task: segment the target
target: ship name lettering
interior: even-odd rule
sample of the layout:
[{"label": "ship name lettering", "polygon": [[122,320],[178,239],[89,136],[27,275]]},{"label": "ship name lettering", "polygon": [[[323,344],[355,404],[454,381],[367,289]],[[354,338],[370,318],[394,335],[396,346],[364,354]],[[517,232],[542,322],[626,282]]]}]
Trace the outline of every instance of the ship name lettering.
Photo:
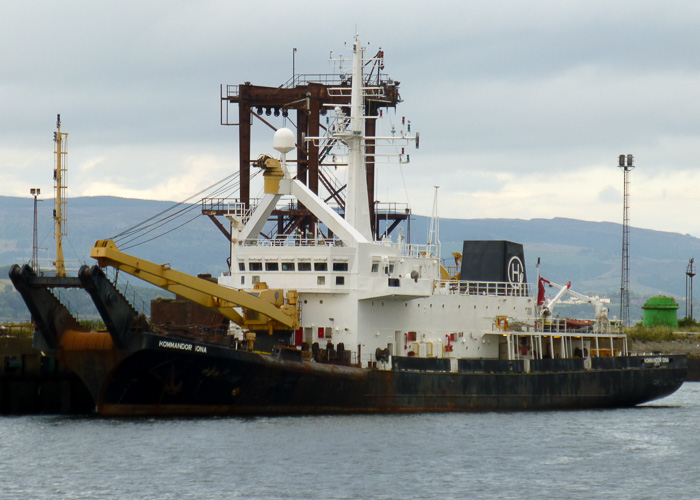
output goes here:
[{"label": "ship name lettering", "polygon": [[159,347],[191,351],[194,345],[188,343],[168,341],[164,340],[159,340]]},{"label": "ship name lettering", "polygon": [[656,366],[658,366],[663,363],[669,363],[669,358],[667,357],[654,357],[652,358],[645,358],[644,361],[645,364],[652,364]]},{"label": "ship name lettering", "polygon": [[207,347],[203,346],[195,346],[195,350],[196,352],[205,353],[206,355],[207,351]]}]

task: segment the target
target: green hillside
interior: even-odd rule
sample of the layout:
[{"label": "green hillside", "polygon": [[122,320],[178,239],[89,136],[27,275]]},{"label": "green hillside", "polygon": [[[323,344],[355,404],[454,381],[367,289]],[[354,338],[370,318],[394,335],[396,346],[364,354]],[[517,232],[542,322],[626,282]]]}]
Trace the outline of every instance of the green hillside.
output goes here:
[{"label": "green hillside", "polygon": [[[549,280],[563,284],[570,281],[576,291],[610,297],[612,315],[618,314],[619,306],[621,255],[621,228],[619,224],[554,218],[529,220],[511,219],[440,219],[440,230],[443,255],[449,262],[450,252],[461,252],[464,239],[502,239],[524,243],[529,282],[535,283],[537,258],[541,258],[541,274]],[[88,252],[96,240],[111,237],[151,217],[147,234],[140,240],[123,239],[119,247],[152,262],[170,263],[173,268],[192,274],[207,273],[215,276],[227,271],[228,241],[210,220],[201,214],[198,205],[185,205],[178,208],[181,213],[169,225],[160,225],[160,213],[174,204],[170,202],[102,197],[70,198],[67,205],[68,233],[63,246],[68,267],[76,270],[82,263],[93,264]],[[688,259],[700,255],[700,239],[675,233],[632,228],[630,238],[631,315],[634,320],[641,318],[641,306],[649,296],[661,293],[676,297],[681,305],[679,315],[683,316],[685,308],[685,272]],[[0,320],[26,318],[25,306],[6,278],[10,264],[29,262],[32,251],[33,200],[28,198],[0,197]],[[39,203],[38,231],[41,267],[50,267],[54,253],[52,200]],[[424,243],[427,237],[429,218],[415,215],[411,222],[410,232],[412,243]],[[130,286],[138,291],[137,303],[148,303],[150,299],[166,293],[148,286],[141,286],[137,280]],[[67,297],[83,316],[96,315],[90,302],[78,297]],[[150,239],[142,245],[127,249],[131,244]],[[410,234],[406,226],[403,234]]]}]

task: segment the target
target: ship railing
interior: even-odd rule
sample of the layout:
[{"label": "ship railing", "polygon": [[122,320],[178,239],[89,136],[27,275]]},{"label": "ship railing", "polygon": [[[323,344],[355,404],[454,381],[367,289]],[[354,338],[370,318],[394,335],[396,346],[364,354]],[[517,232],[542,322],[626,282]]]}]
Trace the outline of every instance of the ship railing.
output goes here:
[{"label": "ship railing", "polygon": [[575,332],[523,331],[502,330],[498,327],[490,334],[502,337],[508,360],[526,359],[530,360],[551,359],[591,358],[627,355],[629,351],[625,334],[613,333],[591,332],[587,333]]},{"label": "ship railing", "polygon": [[575,320],[568,318],[555,318],[546,320],[538,320],[536,324],[536,330],[543,333],[563,334],[572,335],[607,335],[624,336],[623,329],[619,321],[612,321],[602,318],[595,320]]},{"label": "ship railing", "polygon": [[[348,90],[350,87],[352,78],[348,75],[333,73],[335,74],[296,74],[282,86],[285,88],[292,88],[299,86],[307,85],[311,83],[319,83],[328,86],[347,86]],[[391,85],[395,83],[392,80],[386,77],[379,77],[379,85]],[[377,79],[373,78],[375,86],[377,83]],[[366,86],[369,82],[365,82]]]},{"label": "ship railing", "polygon": [[409,206],[407,203],[389,202],[383,202],[375,201],[375,213],[377,218],[386,217],[388,221],[393,217],[400,215],[403,217],[410,215],[411,211]]},{"label": "ship railing", "polygon": [[401,248],[401,253],[403,257],[413,257],[436,258],[439,253],[438,245],[434,244],[428,245],[404,244],[401,241],[399,244]]},{"label": "ship railing", "polygon": [[[351,78],[341,76],[337,74],[296,74],[280,87],[289,89],[299,86],[304,86],[313,83],[321,84],[325,86],[338,86],[349,89],[351,88]],[[222,99],[234,98],[240,96],[240,85],[236,84],[221,85],[221,95]],[[384,92],[384,86],[394,84],[393,80],[386,78],[380,78],[379,87],[376,86],[376,83],[369,88],[379,88]]]},{"label": "ship railing", "polygon": [[230,97],[237,97],[239,94],[239,85],[234,85],[229,84],[225,85],[221,85],[220,88],[221,99],[224,100]]},{"label": "ship railing", "polygon": [[[47,257],[40,257],[37,262],[37,266],[35,269],[31,260],[27,261],[28,264],[32,265],[34,271],[40,276],[55,276],[55,258]],[[64,259],[64,265],[67,276],[76,276],[81,266],[87,263],[85,260],[71,259]]]},{"label": "ship railing", "polygon": [[337,74],[296,74],[282,86],[285,88],[292,88],[299,86],[307,85],[311,83],[319,83],[327,86],[330,85],[341,85],[345,84],[350,85],[350,78],[341,78],[341,76]]},{"label": "ship railing", "polygon": [[335,247],[343,245],[341,240],[337,239],[327,239],[301,238],[289,237],[291,238],[267,239],[247,239],[243,241],[243,246],[271,247]]},{"label": "ship railing", "polygon": [[[372,98],[385,98],[386,94],[383,87],[373,87],[363,87],[363,93],[365,97]],[[330,97],[351,97],[351,87],[331,87],[326,89]]]},{"label": "ship railing", "polygon": [[472,281],[450,280],[435,280],[435,290],[451,295],[491,296],[511,296],[526,297],[530,296],[530,285],[526,283],[494,282]]},{"label": "ship railing", "polygon": [[241,218],[244,222],[248,220],[257,207],[258,199],[251,199],[247,206],[240,199],[234,198],[202,198],[201,203],[201,211],[203,215],[231,215]]}]

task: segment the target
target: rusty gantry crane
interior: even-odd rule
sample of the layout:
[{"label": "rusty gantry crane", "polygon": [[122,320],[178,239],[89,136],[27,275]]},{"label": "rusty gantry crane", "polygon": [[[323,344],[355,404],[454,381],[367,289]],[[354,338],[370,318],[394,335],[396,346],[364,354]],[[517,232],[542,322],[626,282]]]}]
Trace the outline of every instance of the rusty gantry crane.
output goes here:
[{"label": "rusty gantry crane", "polygon": [[[243,210],[251,209],[254,203],[250,196],[251,165],[256,161],[251,155],[252,125],[255,119],[275,131],[272,116],[286,118],[296,130],[296,177],[314,192],[326,200],[336,203],[340,214],[344,214],[344,186],[334,180],[323,168],[339,166],[330,152],[332,145],[320,145],[312,141],[305,141],[305,137],[320,137],[326,129],[323,118],[329,108],[350,106],[351,78],[341,72],[337,74],[299,74],[277,87],[258,86],[247,82],[241,85],[221,85],[221,124],[239,126],[240,200],[205,199],[202,203],[202,212],[209,217],[230,240],[230,233],[216,217],[230,213],[232,204]],[[365,85],[378,89],[365,98],[365,109],[368,117],[379,117],[384,108],[394,108],[401,101],[398,81],[394,81],[383,74],[383,53],[381,49],[367,64]],[[377,239],[392,232],[401,221],[410,220],[409,208],[400,209],[395,205],[380,205],[374,200],[375,176],[374,140],[367,140],[366,146],[368,195],[373,236]],[[294,232],[311,235],[318,229],[311,213],[300,204],[276,209],[273,214],[277,221],[276,228],[263,237],[283,239]],[[376,119],[370,119],[365,122],[366,137],[376,136]],[[235,106],[238,110],[238,122],[231,119],[235,114]],[[386,223],[380,234],[380,220]]]}]

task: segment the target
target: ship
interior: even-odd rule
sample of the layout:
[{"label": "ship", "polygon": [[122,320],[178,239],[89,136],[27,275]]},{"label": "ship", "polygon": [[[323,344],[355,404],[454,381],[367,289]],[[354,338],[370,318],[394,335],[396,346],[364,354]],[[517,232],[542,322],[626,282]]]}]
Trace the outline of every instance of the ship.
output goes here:
[{"label": "ship", "polygon": [[[414,412],[549,410],[630,407],[668,396],[683,384],[687,371],[686,356],[630,353],[621,323],[609,318],[606,303],[540,277],[538,268],[536,286],[528,284],[523,245],[512,241],[464,241],[461,253],[454,253],[457,270],[447,269],[441,258],[438,217],[434,214],[426,244],[412,244],[404,234],[376,236],[366,165],[380,155],[380,143],[386,143],[404,162],[406,145],[419,145],[419,135],[406,127],[385,137],[367,134],[367,124],[378,119],[367,101],[385,99],[387,86],[371,85],[363,71],[373,62],[383,69],[383,52],[368,58],[358,37],[352,42],[352,70],[332,92],[348,101],[329,109],[325,135],[300,136],[283,127],[271,138],[278,155],[262,155],[254,164],[263,174],[264,196],[255,203],[249,201],[228,203],[230,268],[218,278],[195,277],[123,252],[112,239],[98,241],[90,253],[98,264],[82,266],[76,276],[44,277],[27,265],[13,265],[9,276],[33,315],[35,348],[56,358],[83,381],[101,416],[180,415],[267,415]],[[149,320],[131,305],[105,271],[111,267],[177,294],[173,307],[195,304],[215,312],[222,320],[216,329],[188,332],[168,327],[169,322]],[[342,210],[291,173],[289,153],[312,145],[319,150],[339,149],[347,175]],[[105,331],[86,331],[53,291],[59,287],[80,287],[90,295],[105,325]],[[277,212],[292,203],[306,211],[305,230],[283,230],[274,238],[260,236],[268,227],[278,225]],[[566,294],[593,305],[594,319],[559,319],[553,310]],[[557,288],[554,298],[546,299],[545,286]]]}]

